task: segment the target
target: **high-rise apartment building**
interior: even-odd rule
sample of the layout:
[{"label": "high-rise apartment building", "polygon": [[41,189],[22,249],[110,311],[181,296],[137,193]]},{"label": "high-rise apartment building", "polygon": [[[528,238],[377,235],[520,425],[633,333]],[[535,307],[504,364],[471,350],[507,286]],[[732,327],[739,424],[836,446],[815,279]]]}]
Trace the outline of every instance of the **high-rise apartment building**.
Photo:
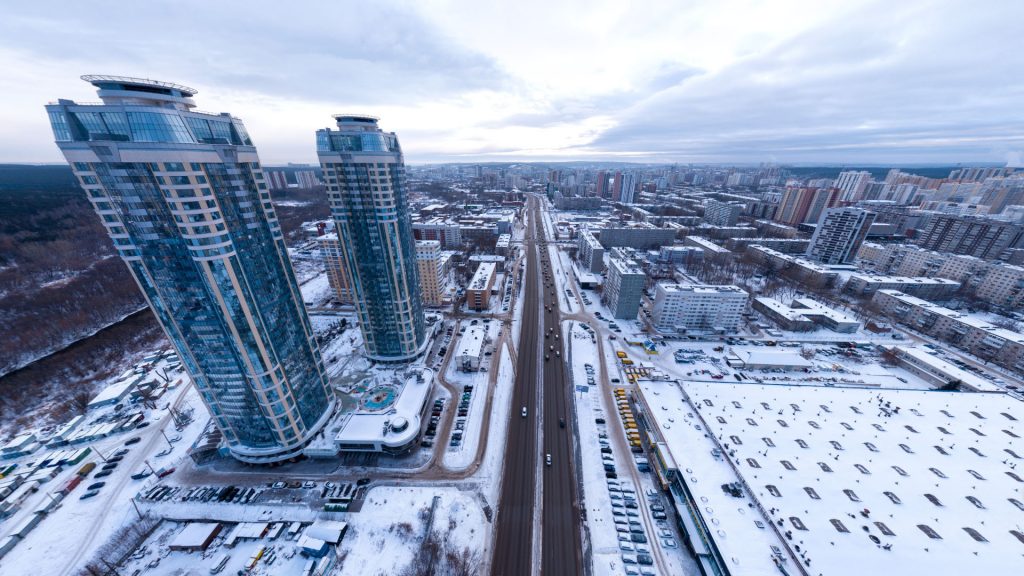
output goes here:
[{"label": "high-rise apartment building", "polygon": [[808,223],[817,222],[821,217],[824,211],[837,205],[839,197],[839,191],[834,188],[817,188],[814,192],[808,205],[807,211],[803,218],[802,223]]},{"label": "high-rise apartment building", "polygon": [[287,175],[285,172],[278,170],[268,170],[266,174],[270,190],[283,190],[288,188],[288,182]]},{"label": "high-rise apartment building", "polygon": [[589,229],[581,229],[578,236],[577,253],[577,257],[585,270],[592,273],[601,273],[604,269],[604,248],[594,235]]},{"label": "high-rise apartment building", "polygon": [[797,225],[803,222],[804,217],[807,213],[808,207],[813,197],[814,190],[807,188],[797,188],[789,187],[784,190],[781,197],[778,208],[775,214],[775,220],[779,222],[793,226]]},{"label": "high-rise apartment building", "polygon": [[599,170],[596,175],[595,196],[602,198],[608,198],[608,176],[607,171]]},{"label": "high-rise apartment building", "polygon": [[343,304],[349,304],[353,302],[352,286],[342,255],[340,243],[336,233],[332,231],[317,238],[321,259],[324,264],[330,285],[335,294],[336,299]]},{"label": "high-rise apartment building", "polygon": [[956,216],[952,215],[935,215],[931,219],[916,242],[920,246],[926,249],[957,254],[964,254],[981,258],[996,259],[1006,248],[1024,247],[1024,227],[1014,224],[986,218]]},{"label": "high-rise apartment building", "polygon": [[441,306],[448,287],[448,276],[444,264],[444,258],[440,242],[436,240],[416,241],[416,252],[420,284],[420,292],[423,304],[427,306]]},{"label": "high-rise apartment building", "polygon": [[612,200],[617,202],[628,203],[633,203],[635,196],[638,181],[637,174],[629,172],[616,172],[614,176],[612,188]]},{"label": "high-rise apartment building", "polygon": [[853,202],[861,199],[867,185],[871,180],[871,173],[866,171],[843,171],[838,176],[834,184],[835,188],[840,190],[840,200],[846,202]]},{"label": "high-rise apartment building", "polygon": [[313,170],[302,170],[295,173],[295,177],[298,188],[308,189],[323,185]]},{"label": "high-rise apartment building", "polygon": [[827,210],[821,215],[807,251],[807,258],[823,264],[850,264],[855,258],[861,245],[866,237],[875,216],[873,213],[854,208],[833,208]]},{"label": "high-rise apartment building", "polygon": [[609,260],[607,278],[602,293],[602,299],[608,306],[614,318],[631,320],[636,318],[640,307],[643,291],[646,281],[646,276],[642,269],[631,261],[613,256]]},{"label": "high-rise apartment building", "polygon": [[794,226],[807,222],[815,222],[825,209],[835,206],[838,201],[839,194],[836,188],[794,188],[790,187],[783,192],[774,220]]},{"label": "high-rise apartment building", "polygon": [[354,300],[364,341],[366,357],[377,361],[398,362],[411,360],[422,352],[426,343],[424,319],[419,291],[416,254],[407,197],[404,161],[396,134],[381,131],[374,117],[355,115],[335,115],[337,129],[321,129],[316,132],[317,149],[346,267],[350,274]]},{"label": "high-rise apartment building", "polygon": [[325,425],[336,404],[291,265],[256,150],[241,121],[229,115],[195,112],[194,89],[170,83],[115,76],[83,76],[97,88],[102,104],[79,104],[65,99],[46,107],[56,141],[167,336],[193,380],[232,456],[248,463],[269,463],[295,457]]}]

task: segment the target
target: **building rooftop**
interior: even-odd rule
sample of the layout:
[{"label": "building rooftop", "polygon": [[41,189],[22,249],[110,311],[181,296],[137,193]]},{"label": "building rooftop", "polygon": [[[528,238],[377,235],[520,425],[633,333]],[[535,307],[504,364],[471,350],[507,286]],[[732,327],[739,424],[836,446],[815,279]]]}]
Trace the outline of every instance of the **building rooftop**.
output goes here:
[{"label": "building rooftop", "polygon": [[997,393],[1004,392],[1002,388],[975,374],[962,369],[951,363],[941,359],[933,353],[926,349],[910,346],[896,346],[895,348],[902,354],[911,358],[918,363],[929,366],[934,370],[941,372],[951,379],[958,379],[966,386],[976,391]]},{"label": "building rooftop", "polygon": [[971,314],[953,310],[901,292],[897,290],[885,289],[877,292],[892,296],[907,304],[924,309],[932,313],[949,318],[1007,340],[1024,345],[1024,335],[1007,329],[996,327],[990,322]]},{"label": "building rooftop", "polygon": [[474,290],[481,290],[486,287],[489,279],[495,273],[496,265],[494,262],[485,262],[480,263],[469,284],[469,289]]},{"label": "building rooftop", "polygon": [[620,258],[612,257],[609,260],[609,268],[615,268],[620,275],[644,275],[643,270],[632,261]]},{"label": "building rooftop", "polygon": [[710,285],[688,284],[681,284],[665,282],[659,282],[658,287],[668,293],[717,294],[737,293],[747,297],[747,292],[738,286],[730,285]]},{"label": "building rooftop", "polygon": [[917,277],[895,276],[875,275],[859,273],[851,276],[851,280],[855,279],[869,283],[897,283],[902,284],[933,285],[959,286],[960,283],[949,279],[933,277]]},{"label": "building rooftop", "polygon": [[[1002,394],[689,382],[683,383],[689,402],[677,385],[643,381],[639,383],[655,424],[699,505],[698,510],[711,530],[711,538],[735,574],[779,574],[771,559],[771,546],[785,547],[790,568],[798,561],[808,574],[1012,574],[1024,553],[1022,528],[1024,471],[1016,466],[1024,455],[1012,443],[1024,433],[1024,405]],[[741,477],[744,490],[740,498],[728,495],[721,487]],[[724,452],[715,457],[708,434],[719,441]]]}]

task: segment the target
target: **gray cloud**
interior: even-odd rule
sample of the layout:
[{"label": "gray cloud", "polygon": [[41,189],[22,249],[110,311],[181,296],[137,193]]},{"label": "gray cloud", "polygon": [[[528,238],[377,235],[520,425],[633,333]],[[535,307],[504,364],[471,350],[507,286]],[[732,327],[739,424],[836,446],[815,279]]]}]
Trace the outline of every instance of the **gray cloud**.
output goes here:
[{"label": "gray cloud", "polygon": [[[527,71],[513,77],[501,62],[516,45],[468,46],[455,32],[442,33],[415,3],[268,1],[240,3],[191,0],[134,3],[100,0],[89,2],[39,1],[6,8],[0,20],[0,63],[9,73],[0,82],[11,102],[0,111],[0,161],[58,160],[40,105],[49,99],[88,94],[73,78],[81,73],[140,74],[199,87],[199,105],[219,97],[276,100],[269,108],[286,120],[308,111],[339,107],[355,109],[444,110],[453,118],[431,118],[417,126],[403,126],[384,117],[385,128],[399,132],[410,161],[537,158],[535,151],[561,146],[552,159],[595,158],[663,161],[928,162],[1019,161],[1024,154],[1024,117],[1019,112],[1024,93],[1024,37],[1019,32],[1024,2],[994,0],[981,7],[967,0],[872,1],[845,6],[831,20],[779,43],[758,44],[762,35],[743,39],[741,55],[707,71],[687,65],[687,54],[653,49],[622,74],[630,79],[612,92],[617,72],[610,68],[572,88],[549,92]],[[294,133],[258,117],[246,118],[264,156],[272,160],[312,160],[311,126],[296,125]],[[620,43],[642,35],[664,35],[669,49],[673,35],[689,33],[626,13],[613,28]],[[548,36],[538,39],[526,33],[535,13],[511,22],[479,21],[479,27],[522,27],[522,42],[543,42],[545,50],[556,51],[562,38]],[[578,140],[557,135],[588,134],[597,135],[582,145],[550,144]],[[494,105],[465,96],[483,91],[494,94]],[[479,106],[463,116],[456,106]]]},{"label": "gray cloud", "polygon": [[35,57],[90,66],[82,72],[160,76],[169,80],[311,100],[382,104],[401,103],[484,86],[499,86],[506,80],[496,63],[437,34],[416,12],[400,5],[386,5],[370,2],[324,2],[313,5],[262,0],[242,3],[187,0],[172,3],[107,1],[61,2],[59,8],[44,2],[27,4],[0,20],[0,34],[3,44],[29,51]]},{"label": "gray cloud", "polygon": [[735,160],[833,161],[846,159],[859,161],[1000,160],[1023,147],[1024,122],[1018,104],[1024,94],[1024,77],[1007,71],[1024,68],[1024,52],[1018,26],[1020,21],[1006,12],[1021,12],[1017,4],[1002,6],[1009,10],[977,10],[966,4],[931,3],[886,11],[884,19],[874,9],[844,18],[717,72],[690,77],[639,102],[617,117],[618,125],[600,135],[587,148],[612,152],[647,151],[652,158]]}]

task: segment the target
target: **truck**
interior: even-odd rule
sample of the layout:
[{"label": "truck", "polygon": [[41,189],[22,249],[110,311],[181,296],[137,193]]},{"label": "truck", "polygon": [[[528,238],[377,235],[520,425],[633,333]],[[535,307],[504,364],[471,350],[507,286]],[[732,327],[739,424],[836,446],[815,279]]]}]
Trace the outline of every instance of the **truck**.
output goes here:
[{"label": "truck", "polygon": [[157,478],[163,478],[169,475],[175,471],[175,467],[161,467],[156,473]]}]

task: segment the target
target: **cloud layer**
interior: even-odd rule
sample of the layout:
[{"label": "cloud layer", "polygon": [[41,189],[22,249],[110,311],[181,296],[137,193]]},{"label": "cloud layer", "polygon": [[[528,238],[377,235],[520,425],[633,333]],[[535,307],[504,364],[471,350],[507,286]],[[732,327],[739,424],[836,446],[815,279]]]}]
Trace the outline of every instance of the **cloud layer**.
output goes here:
[{"label": "cloud layer", "polygon": [[410,162],[540,159],[603,159],[679,162],[835,162],[842,163],[999,162],[1020,157],[1024,147],[1024,75],[1024,36],[1019,31],[1024,2],[993,0],[981,6],[966,0],[887,2],[814,1],[650,2],[549,2],[486,3],[437,0],[384,4],[363,2],[182,2],[39,2],[4,8],[0,18],[0,88],[6,96],[0,119],[0,162],[59,161],[41,105],[59,97],[94,101],[91,87],[76,78],[83,73],[104,73],[152,77],[197,87],[200,109],[229,111],[244,118],[265,162],[315,161],[312,132],[342,110],[380,115],[384,128],[398,132]]}]

